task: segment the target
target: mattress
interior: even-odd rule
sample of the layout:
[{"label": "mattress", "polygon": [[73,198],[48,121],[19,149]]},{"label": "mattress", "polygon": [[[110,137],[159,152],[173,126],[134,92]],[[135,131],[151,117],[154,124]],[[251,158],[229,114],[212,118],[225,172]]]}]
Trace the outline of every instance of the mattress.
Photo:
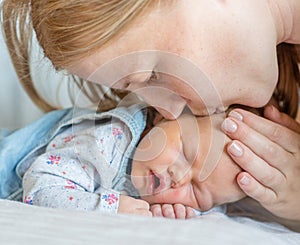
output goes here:
[{"label": "mattress", "polygon": [[168,245],[179,244],[247,244],[298,245],[300,244],[300,234],[292,231],[280,225],[273,223],[267,223],[255,221],[247,218],[232,218],[220,212],[214,212],[188,220],[174,220],[163,218],[154,218],[130,215],[117,215],[92,212],[60,210],[33,206],[17,202],[5,200],[0,200],[0,244],[7,244],[11,245],[16,244],[62,244],[66,245],[87,244],[168,244]]}]

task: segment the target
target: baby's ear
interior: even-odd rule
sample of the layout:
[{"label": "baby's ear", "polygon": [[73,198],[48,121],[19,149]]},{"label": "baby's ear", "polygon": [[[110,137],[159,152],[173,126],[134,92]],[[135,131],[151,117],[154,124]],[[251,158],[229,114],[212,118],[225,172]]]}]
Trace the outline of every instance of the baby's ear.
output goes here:
[{"label": "baby's ear", "polygon": [[164,119],[163,117],[155,108],[151,107],[147,107],[146,109],[147,117],[146,128],[150,128],[154,127],[157,123]]}]

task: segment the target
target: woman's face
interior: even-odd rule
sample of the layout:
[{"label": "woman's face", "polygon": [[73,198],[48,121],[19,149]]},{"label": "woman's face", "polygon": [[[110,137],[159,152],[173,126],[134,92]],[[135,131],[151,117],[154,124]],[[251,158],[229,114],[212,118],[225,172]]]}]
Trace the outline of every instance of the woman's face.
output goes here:
[{"label": "woman's face", "polygon": [[115,39],[101,49],[68,69],[72,73],[90,81],[111,87],[134,92],[144,99],[147,103],[153,106],[165,117],[170,119],[178,117],[187,104],[195,115],[205,115],[223,111],[231,104],[242,104],[254,107],[264,106],[270,99],[277,81],[277,70],[276,47],[278,39],[269,7],[269,1],[237,1],[204,0],[198,1],[187,0],[189,1],[178,1],[168,6],[162,6],[141,17],[137,18],[127,30],[123,32]]},{"label": "woman's face", "polygon": [[[178,121],[165,121],[160,123],[147,134],[138,145],[133,161],[131,176],[132,181],[142,198],[151,204],[164,203],[172,204],[179,203],[204,211],[209,209],[217,205],[236,201],[244,197],[245,195],[236,182],[236,176],[241,170],[228,156],[224,151],[224,146],[228,140],[218,128],[222,120],[221,115],[214,115],[212,120],[208,117],[201,117],[197,118],[194,127],[189,116],[186,118],[179,117]],[[212,161],[216,161],[207,178],[203,179],[201,177],[206,170],[204,165],[212,164]],[[218,139],[213,142],[213,137]]]}]

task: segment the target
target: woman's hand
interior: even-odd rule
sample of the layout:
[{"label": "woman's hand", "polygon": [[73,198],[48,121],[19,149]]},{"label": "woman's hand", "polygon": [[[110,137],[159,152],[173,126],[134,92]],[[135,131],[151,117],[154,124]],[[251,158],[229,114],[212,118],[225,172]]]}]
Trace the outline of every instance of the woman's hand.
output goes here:
[{"label": "woman's hand", "polygon": [[265,111],[265,115],[268,119],[263,118],[241,109],[236,109],[231,112],[222,125],[223,129],[226,133],[233,141],[228,145],[227,150],[232,158],[244,171],[237,176],[237,181],[240,187],[246,194],[259,202],[264,207],[275,215],[282,218],[300,221],[300,124],[291,118],[284,114],[279,112],[274,106],[268,106]]},{"label": "woman's hand", "polygon": [[185,205],[179,204],[153,204],[150,209],[154,217],[164,217],[174,219],[184,219],[191,218],[195,217],[195,213],[193,209],[194,208],[183,206]]},{"label": "woman's hand", "polygon": [[148,216],[152,217],[152,213],[150,211],[150,207],[149,203],[143,200],[133,198],[128,196],[122,195],[120,195],[120,200],[118,209],[118,213],[122,213],[133,214]]}]

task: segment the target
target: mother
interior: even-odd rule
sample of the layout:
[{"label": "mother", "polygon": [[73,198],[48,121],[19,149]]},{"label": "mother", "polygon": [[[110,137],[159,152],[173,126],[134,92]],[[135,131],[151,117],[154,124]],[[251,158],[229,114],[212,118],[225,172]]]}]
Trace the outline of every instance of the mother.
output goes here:
[{"label": "mother", "polygon": [[[282,110],[293,116],[297,114],[297,79],[299,79],[298,58],[295,47],[288,45],[278,47],[281,59],[279,84],[275,90],[278,79],[278,72],[276,46],[281,43],[300,44],[300,0],[238,0],[224,1],[218,0],[184,1],[132,0],[128,1],[70,0],[24,0],[18,1],[6,0],[3,4],[5,27],[8,42],[18,74],[25,88],[35,102],[46,110],[53,109],[36,92],[29,76],[28,55],[28,39],[26,14],[28,13],[39,42],[47,56],[57,69],[66,69],[84,79],[120,90],[133,91],[158,110],[166,118],[173,119],[179,116],[186,104],[195,115],[207,115],[223,111],[232,104],[239,104],[255,107],[263,107],[269,102],[273,93]],[[268,107],[265,112],[265,116],[273,121],[262,119],[238,109],[223,123],[223,129],[234,140],[228,147],[229,154],[245,171],[237,177],[238,182],[245,193],[257,200],[271,212],[284,218],[300,220],[300,214],[298,210],[300,199],[300,127],[298,123],[284,114],[280,113],[273,107]],[[291,67],[293,71],[290,77],[286,75]]]}]

